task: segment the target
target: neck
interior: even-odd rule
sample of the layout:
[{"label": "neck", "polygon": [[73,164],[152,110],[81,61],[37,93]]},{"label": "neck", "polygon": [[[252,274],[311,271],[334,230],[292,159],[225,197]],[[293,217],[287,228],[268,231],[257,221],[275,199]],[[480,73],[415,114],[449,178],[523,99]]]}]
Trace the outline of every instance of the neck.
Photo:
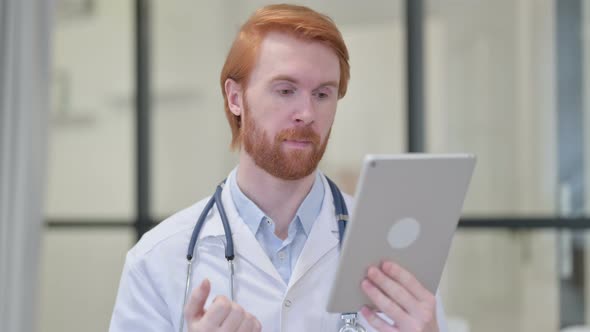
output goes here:
[{"label": "neck", "polygon": [[280,238],[284,240],[287,236],[289,225],[295,216],[297,210],[311,189],[315,179],[315,171],[311,174],[301,179],[295,180],[284,180],[271,175],[256,165],[250,156],[242,150],[239,160],[239,167],[237,173],[237,183],[243,193],[251,200],[269,217],[275,222],[275,234]]}]

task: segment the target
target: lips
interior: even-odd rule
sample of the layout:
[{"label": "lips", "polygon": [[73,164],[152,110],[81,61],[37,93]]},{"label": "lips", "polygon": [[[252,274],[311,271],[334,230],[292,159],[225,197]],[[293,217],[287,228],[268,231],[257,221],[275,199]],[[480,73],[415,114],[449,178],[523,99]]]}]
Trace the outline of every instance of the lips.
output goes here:
[{"label": "lips", "polygon": [[283,140],[286,142],[298,143],[303,144],[312,143],[312,141],[310,140],[300,140],[288,139]]},{"label": "lips", "polygon": [[284,140],[284,144],[285,142],[288,146],[300,148],[308,147],[308,146],[312,145],[312,143],[311,141],[299,140]]},{"label": "lips", "polygon": [[319,135],[313,131],[309,129],[289,129],[281,132],[277,135],[277,140],[282,141],[288,141],[306,143],[319,143],[320,139]]}]

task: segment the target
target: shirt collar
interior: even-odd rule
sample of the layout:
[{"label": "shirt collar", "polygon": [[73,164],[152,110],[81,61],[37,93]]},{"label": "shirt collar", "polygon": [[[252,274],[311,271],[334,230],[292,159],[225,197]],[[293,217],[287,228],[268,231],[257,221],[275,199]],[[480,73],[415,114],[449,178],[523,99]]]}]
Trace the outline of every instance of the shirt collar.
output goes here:
[{"label": "shirt collar", "polygon": [[[251,231],[256,234],[263,219],[266,216],[262,210],[243,193],[237,184],[237,168],[235,168],[229,178],[231,194],[233,200],[237,211]],[[319,170],[316,174],[314,183],[309,193],[299,207],[296,213],[295,219],[299,219],[302,227],[306,234],[309,235],[314,222],[320,213],[323,202],[324,194],[324,185]]]},{"label": "shirt collar", "polygon": [[322,206],[324,195],[324,185],[320,175],[320,172],[316,172],[316,175],[314,183],[310,191],[298,209],[296,215],[300,220],[306,235],[309,235],[313,224],[315,220],[318,216],[320,212]]}]

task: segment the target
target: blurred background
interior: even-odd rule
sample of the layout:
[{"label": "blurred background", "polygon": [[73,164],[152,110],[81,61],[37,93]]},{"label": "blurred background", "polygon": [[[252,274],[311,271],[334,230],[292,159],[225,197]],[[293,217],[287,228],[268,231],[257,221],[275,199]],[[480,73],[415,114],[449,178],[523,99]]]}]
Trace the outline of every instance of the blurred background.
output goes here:
[{"label": "blurred background", "polygon": [[[590,172],[590,2],[581,0],[345,0],[341,1],[298,1],[332,17],[342,32],[351,54],[351,79],[347,96],[340,101],[330,144],[320,167],[348,192],[353,194],[363,156],[368,153],[438,152],[469,152],[478,155],[478,162],[440,287],[452,332],[532,331],[560,331],[572,326],[590,325]],[[37,229],[40,255],[31,292],[36,296],[27,327],[36,331],[106,331],[108,327],[125,255],[144,231],[168,216],[210,194],[214,185],[232,169],[238,158],[228,150],[230,139],[218,79],[225,56],[238,28],[256,8],[272,2],[259,0],[156,1],[142,0],[57,0],[35,7],[35,16],[44,18],[48,50],[47,115],[33,118],[45,125],[47,135],[36,138],[46,149],[34,155],[47,156],[39,161],[42,215]],[[9,241],[11,228],[2,227],[2,239]],[[6,197],[10,196],[7,183],[0,183]],[[0,314],[12,311],[6,304]],[[5,246],[3,256],[14,249]],[[0,20],[10,15],[0,11]],[[0,37],[11,33],[0,30]]]}]

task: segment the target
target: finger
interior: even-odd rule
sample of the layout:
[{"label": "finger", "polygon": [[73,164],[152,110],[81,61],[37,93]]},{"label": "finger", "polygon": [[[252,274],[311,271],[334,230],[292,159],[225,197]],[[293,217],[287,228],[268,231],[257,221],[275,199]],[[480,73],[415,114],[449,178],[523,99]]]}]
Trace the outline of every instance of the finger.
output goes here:
[{"label": "finger", "polygon": [[433,296],[431,292],[425,288],[423,286],[413,275],[398,264],[391,261],[386,261],[381,264],[381,268],[384,273],[401,284],[404,288],[408,290],[414,297],[420,301],[427,301]]},{"label": "finger", "polygon": [[254,329],[254,324],[253,320],[250,320],[246,319],[242,321],[239,327],[236,331],[239,332],[252,332]]},{"label": "finger", "polygon": [[197,288],[192,291],[189,301],[185,307],[184,314],[187,321],[195,319],[200,319],[204,314],[204,305],[209,295],[211,287],[208,279],[205,279]]},{"label": "finger", "polygon": [[256,320],[251,314],[247,313],[246,313],[237,331],[238,332],[248,332],[257,331],[255,330],[256,324]]},{"label": "finger", "polygon": [[236,331],[240,326],[245,316],[245,310],[235,302],[232,302],[231,309],[228,315],[225,319],[221,324],[221,329],[224,331]]},{"label": "finger", "polygon": [[419,313],[419,301],[399,283],[386,274],[379,268],[373,266],[369,268],[367,275],[370,281],[381,290],[384,294],[397,303],[407,312],[411,314],[415,314]]},{"label": "finger", "polygon": [[208,324],[211,326],[220,327],[223,322],[229,314],[232,308],[232,302],[224,296],[216,297],[212,304],[210,305],[206,314],[203,319],[206,319]]},{"label": "finger", "polygon": [[394,320],[398,325],[402,323],[402,321],[406,321],[410,318],[408,314],[394,301],[387,296],[369,280],[366,279],[362,281],[361,286],[362,289],[376,307],[390,318]]},{"label": "finger", "polygon": [[378,316],[376,312],[370,309],[365,306],[361,309],[361,313],[365,318],[369,324],[377,330],[381,332],[399,332],[399,329],[391,325],[380,317]]},{"label": "finger", "polygon": [[259,320],[255,317],[254,318],[254,323],[255,325],[253,330],[251,331],[256,332],[261,332],[262,326]]}]

